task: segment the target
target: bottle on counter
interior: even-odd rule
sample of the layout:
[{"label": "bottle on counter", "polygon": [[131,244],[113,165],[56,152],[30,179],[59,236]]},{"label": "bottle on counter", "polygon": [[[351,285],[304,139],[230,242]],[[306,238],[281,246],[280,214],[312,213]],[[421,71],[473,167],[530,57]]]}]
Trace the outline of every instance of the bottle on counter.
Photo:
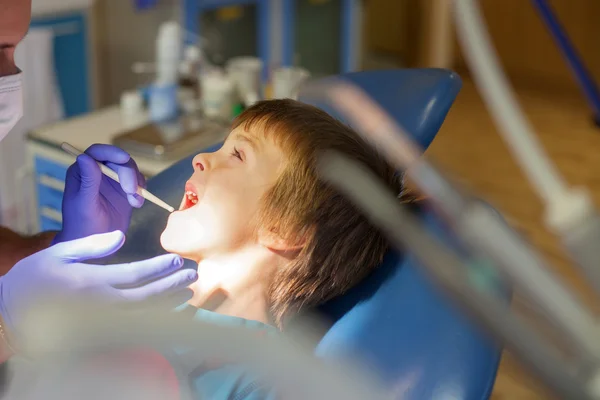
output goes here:
[{"label": "bottle on counter", "polygon": [[202,62],[203,58],[201,49],[196,46],[188,46],[185,50],[184,60],[180,63],[179,95],[179,99],[182,111],[187,115],[195,114],[201,109],[201,93],[200,76],[202,68]]},{"label": "bottle on counter", "polygon": [[181,50],[181,31],[178,22],[166,22],[160,27],[156,45],[157,60],[156,63],[156,80],[151,88],[149,96],[149,104],[150,118],[153,122],[158,123],[166,122],[177,118],[179,113],[178,96],[179,70]]},{"label": "bottle on counter", "polygon": [[131,128],[138,126],[146,120],[145,115],[144,100],[142,94],[139,90],[125,91],[121,96],[120,105],[121,116],[126,127]]}]

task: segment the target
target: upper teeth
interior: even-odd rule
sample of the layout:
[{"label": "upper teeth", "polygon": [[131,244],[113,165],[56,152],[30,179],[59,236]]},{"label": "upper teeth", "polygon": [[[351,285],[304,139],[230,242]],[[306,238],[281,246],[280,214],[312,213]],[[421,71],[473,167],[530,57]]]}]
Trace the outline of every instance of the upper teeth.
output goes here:
[{"label": "upper teeth", "polygon": [[198,202],[197,194],[191,191],[186,191],[185,194],[189,201],[195,204]]}]

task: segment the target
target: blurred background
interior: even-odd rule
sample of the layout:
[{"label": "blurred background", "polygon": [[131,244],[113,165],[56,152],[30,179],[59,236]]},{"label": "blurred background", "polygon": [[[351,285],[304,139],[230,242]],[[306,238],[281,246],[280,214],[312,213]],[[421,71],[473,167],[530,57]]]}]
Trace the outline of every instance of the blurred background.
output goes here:
[{"label": "blurred background", "polygon": [[[156,79],[152,64],[157,57],[157,39],[162,23],[181,20],[186,43],[198,46],[202,59],[217,67],[240,55],[260,58],[265,92],[269,90],[275,69],[290,65],[316,77],[351,71],[412,67],[438,67],[456,70],[464,81],[463,89],[427,155],[496,207],[516,227],[556,265],[559,273],[591,300],[577,274],[571,271],[555,238],[542,227],[540,203],[505,148],[471,80],[455,36],[448,0],[71,0],[33,0],[32,30],[18,50],[19,65],[27,75],[26,118],[20,123],[20,135],[13,135],[0,147],[0,172],[8,165],[18,172],[0,174],[1,223],[25,233],[60,228],[60,204],[65,168],[72,161],[56,150],[56,144],[66,139],[81,148],[136,130],[140,123],[122,121],[118,116],[138,107],[138,98],[131,91],[141,90]],[[587,186],[600,202],[600,130],[573,75],[548,30],[529,0],[480,0],[488,26],[503,65],[517,91],[522,105],[547,150],[571,184]],[[598,49],[600,3],[596,0],[553,0],[549,1],[592,76],[600,75],[600,53]],[[509,354],[504,356],[492,399],[546,399],[550,397]],[[175,160],[154,154],[139,166],[148,177],[170,166]],[[535,311],[517,296],[514,301],[515,310],[535,320]]]}]

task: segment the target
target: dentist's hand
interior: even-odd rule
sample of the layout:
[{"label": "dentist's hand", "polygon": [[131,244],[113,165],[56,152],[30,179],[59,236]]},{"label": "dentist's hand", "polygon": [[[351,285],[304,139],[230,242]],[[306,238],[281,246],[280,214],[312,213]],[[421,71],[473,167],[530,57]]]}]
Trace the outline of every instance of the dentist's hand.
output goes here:
[{"label": "dentist's hand", "polygon": [[[57,243],[82,238],[90,235],[110,232],[118,230],[126,234],[134,207],[138,208],[143,205],[144,199],[136,193],[138,185],[144,187],[146,183],[135,162],[127,152],[110,145],[96,144],[89,147],[68,170],[66,180],[62,207],[63,223],[62,231],[58,233],[53,243]],[[120,184],[102,174],[96,161],[102,162],[119,174]]]},{"label": "dentist's hand", "polygon": [[26,333],[23,324],[28,312],[40,305],[52,305],[54,300],[77,305],[88,300],[120,307],[127,304],[147,305],[147,300],[161,300],[166,308],[178,305],[192,298],[192,291],[186,288],[197,279],[196,271],[182,268],[183,260],[177,255],[165,255],[143,261],[125,264],[102,266],[81,263],[87,260],[102,258],[114,253],[124,244],[125,236],[118,231],[58,244],[20,261],[4,276],[0,278],[0,312],[7,330],[18,342]]}]

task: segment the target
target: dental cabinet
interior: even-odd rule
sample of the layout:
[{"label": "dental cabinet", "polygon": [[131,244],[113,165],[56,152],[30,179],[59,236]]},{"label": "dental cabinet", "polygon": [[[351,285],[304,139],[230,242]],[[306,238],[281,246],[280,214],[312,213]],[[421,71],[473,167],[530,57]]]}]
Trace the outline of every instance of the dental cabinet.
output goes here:
[{"label": "dental cabinet", "polygon": [[288,66],[298,64],[309,71],[316,77],[358,71],[361,58],[362,38],[362,25],[363,17],[362,0],[283,0],[283,25],[285,31],[283,49],[283,65]]},{"label": "dental cabinet", "polygon": [[205,53],[209,60],[216,65],[223,65],[228,59],[239,56],[255,56],[261,58],[265,66],[264,73],[266,78],[268,67],[274,63],[273,56],[278,50],[273,46],[275,42],[272,38],[280,36],[274,30],[274,5],[279,1],[269,0],[182,0],[183,20],[184,27],[187,33],[186,42],[191,43],[197,42],[199,37],[203,38]]},{"label": "dental cabinet", "polygon": [[362,0],[182,0],[183,23],[188,34],[186,38],[188,42],[194,42],[200,37],[205,38],[206,53],[214,64],[222,64],[230,58],[238,56],[257,56],[263,60],[265,67],[264,75],[266,80],[270,69],[280,66],[290,66],[298,64],[310,71],[313,76],[319,76],[350,72],[358,70],[361,56],[362,22],[363,18]]}]

